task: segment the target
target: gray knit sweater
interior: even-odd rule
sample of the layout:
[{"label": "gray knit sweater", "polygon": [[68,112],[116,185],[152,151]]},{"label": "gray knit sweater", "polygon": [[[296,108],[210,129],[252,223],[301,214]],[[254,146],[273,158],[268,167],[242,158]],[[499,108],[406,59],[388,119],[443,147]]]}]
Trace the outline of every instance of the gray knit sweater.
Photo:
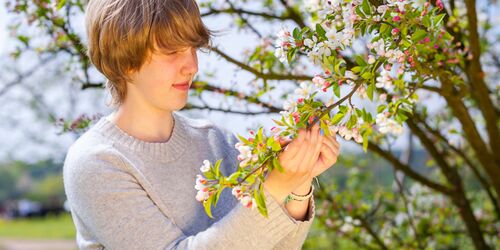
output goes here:
[{"label": "gray knit sweater", "polygon": [[201,203],[196,200],[195,180],[204,159],[212,161],[223,159],[222,172],[227,175],[235,171],[237,164],[236,157],[238,153],[234,146],[236,142],[235,136],[205,120],[189,118],[177,112],[173,112],[175,123],[170,139],[164,143],[150,143],[142,141],[127,134],[110,121],[109,117],[103,117],[71,146],[65,160],[63,173],[65,190],[77,232],[76,240],[79,249],[260,249],[300,249],[307,235],[315,215],[314,198],[310,200],[307,221],[297,221],[265,191],[269,219],[260,215],[257,209],[250,209],[241,205],[231,193],[231,189],[225,189],[221,195],[218,205],[213,211],[214,219],[210,219],[206,214]]}]

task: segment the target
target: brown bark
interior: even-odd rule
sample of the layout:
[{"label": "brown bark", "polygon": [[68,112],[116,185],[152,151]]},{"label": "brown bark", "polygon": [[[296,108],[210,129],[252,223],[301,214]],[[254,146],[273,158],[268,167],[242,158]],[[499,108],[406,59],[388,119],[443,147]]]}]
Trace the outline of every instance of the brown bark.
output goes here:
[{"label": "brown bark", "polygon": [[481,53],[480,40],[478,32],[476,8],[474,0],[465,0],[467,12],[467,17],[469,25],[469,35],[470,51],[473,56],[472,60],[467,64],[466,71],[469,81],[471,90],[471,94],[477,103],[478,108],[480,109],[486,122],[486,128],[489,139],[489,149],[493,154],[496,167],[500,172],[500,154],[494,154],[493,151],[500,149],[500,133],[498,124],[499,120],[498,114],[496,112],[494,105],[489,96],[490,92],[484,79],[484,72],[483,72],[480,60]]},{"label": "brown bark", "polygon": [[485,249],[490,249],[485,240],[479,224],[472,211],[471,205],[468,199],[467,199],[465,191],[463,187],[461,177],[460,177],[456,168],[449,165],[442,156],[444,154],[438,150],[433,143],[419,127],[414,122],[413,118],[409,118],[407,123],[411,130],[420,140],[422,144],[434,159],[446,178],[453,186],[454,192],[452,192],[450,196],[454,204],[458,207],[460,215],[466,226],[468,233],[471,238],[476,249],[480,250]]}]

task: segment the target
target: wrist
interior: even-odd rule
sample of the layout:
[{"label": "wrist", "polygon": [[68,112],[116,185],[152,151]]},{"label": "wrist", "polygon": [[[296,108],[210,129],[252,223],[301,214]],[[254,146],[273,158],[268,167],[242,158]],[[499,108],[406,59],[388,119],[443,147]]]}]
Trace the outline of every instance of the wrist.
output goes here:
[{"label": "wrist", "polygon": [[283,192],[280,188],[276,188],[270,183],[266,180],[263,184],[263,187],[274,199],[276,201],[281,205],[284,204],[285,199],[288,195],[287,193]]},{"label": "wrist", "polygon": [[294,194],[299,195],[307,195],[309,193],[312,183],[312,179],[308,180],[303,183],[297,188],[293,191]]}]

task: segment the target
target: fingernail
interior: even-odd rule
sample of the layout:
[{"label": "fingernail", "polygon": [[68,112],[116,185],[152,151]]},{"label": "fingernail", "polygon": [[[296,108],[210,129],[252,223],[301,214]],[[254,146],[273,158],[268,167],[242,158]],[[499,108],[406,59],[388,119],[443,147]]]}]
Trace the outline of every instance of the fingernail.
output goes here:
[{"label": "fingernail", "polygon": [[320,135],[324,135],[324,130],[322,129],[320,129]]}]

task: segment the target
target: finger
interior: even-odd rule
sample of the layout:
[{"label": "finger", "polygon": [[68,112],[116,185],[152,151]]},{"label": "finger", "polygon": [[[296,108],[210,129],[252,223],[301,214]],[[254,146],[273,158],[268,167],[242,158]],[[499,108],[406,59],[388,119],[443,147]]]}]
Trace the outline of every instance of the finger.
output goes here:
[{"label": "finger", "polygon": [[341,146],[340,145],[337,139],[336,135],[331,136],[332,138],[332,140],[337,147]]},{"label": "finger", "polygon": [[297,169],[302,163],[309,147],[310,143],[310,132],[308,131],[304,131],[303,139],[299,146],[297,144],[298,149],[295,154],[291,155],[291,157],[287,160],[292,163],[291,166],[291,170],[297,170]]},{"label": "finger", "polygon": [[338,152],[339,150],[339,146],[340,146],[338,142],[336,142],[333,138],[329,137],[331,138],[325,138],[323,142],[323,144],[327,145],[329,147],[333,150]]},{"label": "finger", "polygon": [[337,152],[330,147],[325,144],[324,143],[321,149],[321,153],[320,158],[322,157],[324,159],[323,161],[327,163],[331,163],[334,162],[335,158],[338,155]]},{"label": "finger", "polygon": [[319,126],[315,125],[314,125],[312,129],[310,130],[311,136],[310,144],[303,162],[304,163],[300,166],[305,169],[311,169],[311,166],[316,162],[318,155],[317,149],[318,145],[317,146],[318,140],[319,130]]},{"label": "finger", "polygon": [[290,144],[287,145],[284,151],[281,156],[284,159],[289,159],[296,155],[304,141],[305,140],[306,132],[306,131],[302,129],[300,130],[299,130],[297,138],[293,140]]}]

